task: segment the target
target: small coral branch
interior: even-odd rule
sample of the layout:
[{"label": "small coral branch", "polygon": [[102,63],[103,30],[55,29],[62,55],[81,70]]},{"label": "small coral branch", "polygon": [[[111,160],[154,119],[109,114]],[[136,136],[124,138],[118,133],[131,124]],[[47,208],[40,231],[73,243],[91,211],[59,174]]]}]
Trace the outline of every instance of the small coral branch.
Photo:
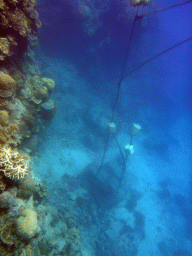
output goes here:
[{"label": "small coral branch", "polygon": [[18,152],[11,149],[12,148],[2,147],[4,148],[0,148],[0,171],[4,172],[4,174],[5,176],[14,180],[17,179],[21,179],[25,177],[28,173],[28,166],[26,162],[26,161],[28,158],[29,157],[25,156],[22,155]]}]

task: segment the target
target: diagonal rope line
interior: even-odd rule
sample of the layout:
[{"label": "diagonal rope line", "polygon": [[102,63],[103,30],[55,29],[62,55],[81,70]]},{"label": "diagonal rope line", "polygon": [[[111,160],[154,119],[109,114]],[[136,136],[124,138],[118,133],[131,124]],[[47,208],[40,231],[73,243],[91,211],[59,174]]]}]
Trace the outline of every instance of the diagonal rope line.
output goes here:
[{"label": "diagonal rope line", "polygon": [[145,17],[151,15],[152,15],[165,10],[172,9],[172,8],[187,4],[192,2],[192,0],[190,0],[177,4],[170,6],[157,10],[153,12],[148,13],[141,15],[138,16],[141,18]]},{"label": "diagonal rope line", "polygon": [[[113,105],[112,112],[112,116],[110,122],[113,122],[115,109],[116,105],[118,101],[121,87],[121,84],[124,78],[124,76],[123,76],[125,71],[127,60],[128,55],[133,34],[135,26],[137,20],[137,16],[139,8],[140,7],[138,7],[135,15],[133,24],[132,28],[131,37],[130,35],[128,46],[126,52],[124,61],[121,72],[119,81],[117,87],[118,87],[116,96],[115,101]],[[100,167],[99,167],[97,172],[96,175],[98,175],[104,163],[104,161],[109,144],[110,135],[109,130],[107,136],[107,137],[105,145],[104,151],[101,162]]]},{"label": "diagonal rope line", "polygon": [[128,76],[144,66],[155,59],[171,50],[191,40],[192,40],[192,37],[189,37],[189,38],[178,43],[165,50],[149,59],[144,62],[137,67],[126,74],[123,78],[124,79]]},{"label": "diagonal rope line", "polygon": [[139,8],[138,7],[135,15],[134,20],[134,21],[131,33],[131,37],[130,35],[128,46],[126,52],[124,61],[121,72],[120,78],[117,86],[118,88],[115,101],[113,105],[112,111],[112,115],[110,123],[111,122],[112,122],[114,118],[114,113],[116,105],[118,101],[121,85],[123,78],[124,80],[123,76],[125,71],[127,60],[128,55],[131,43],[134,30],[138,15],[137,16]]}]

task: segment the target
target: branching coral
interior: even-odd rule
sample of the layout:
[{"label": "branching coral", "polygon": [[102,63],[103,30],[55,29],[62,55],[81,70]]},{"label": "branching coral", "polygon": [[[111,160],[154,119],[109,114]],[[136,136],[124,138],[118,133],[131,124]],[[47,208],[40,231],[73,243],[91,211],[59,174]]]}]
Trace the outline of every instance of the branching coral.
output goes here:
[{"label": "branching coral", "polygon": [[5,176],[10,178],[13,179],[21,179],[25,177],[28,173],[28,166],[26,162],[26,160],[29,158],[26,156],[22,156],[19,152],[15,151],[10,148],[9,148],[4,147],[0,149],[0,171],[3,171]]}]

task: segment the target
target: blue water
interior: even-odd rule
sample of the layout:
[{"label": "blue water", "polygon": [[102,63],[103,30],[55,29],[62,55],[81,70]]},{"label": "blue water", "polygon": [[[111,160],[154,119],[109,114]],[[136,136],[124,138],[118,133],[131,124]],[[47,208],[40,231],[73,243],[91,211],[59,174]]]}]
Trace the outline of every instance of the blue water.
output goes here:
[{"label": "blue water", "polygon": [[[107,124],[111,119],[113,107],[117,93],[117,85],[120,77],[137,7],[130,6],[129,1],[68,0],[44,0],[39,2],[38,9],[43,25],[38,35],[39,41],[38,56],[41,62],[42,75],[55,79],[56,87],[51,97],[59,103],[57,113],[43,133],[42,138],[34,164],[37,175],[47,182],[50,192],[50,203],[61,215],[68,210],[80,233],[81,255],[104,255],[175,256],[192,255],[192,142],[191,138],[192,130],[192,39],[155,59],[137,70],[122,80],[120,92],[114,115],[117,131],[110,136],[102,168],[97,175],[107,141]],[[150,15],[136,22],[131,41],[124,74],[128,73],[149,59],[172,46],[192,36],[192,2]],[[133,138],[134,153],[128,157],[122,183],[118,187],[118,181],[124,168],[122,154],[124,146],[130,142],[129,129],[132,123],[139,123],[142,128],[141,132]],[[147,6],[141,6],[138,11],[140,15],[180,3],[178,0],[153,1]],[[116,142],[115,135],[122,150],[121,153]],[[62,248],[59,238],[57,248]],[[67,195],[71,198],[70,204],[66,199]],[[85,217],[91,221],[83,222]],[[94,166],[93,171],[89,164]],[[80,205],[76,209],[75,204]]]}]

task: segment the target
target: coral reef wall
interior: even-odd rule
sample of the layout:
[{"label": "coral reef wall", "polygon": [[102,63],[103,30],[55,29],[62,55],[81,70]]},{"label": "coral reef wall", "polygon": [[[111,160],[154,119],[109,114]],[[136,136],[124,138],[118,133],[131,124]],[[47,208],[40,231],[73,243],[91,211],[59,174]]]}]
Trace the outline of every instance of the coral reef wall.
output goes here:
[{"label": "coral reef wall", "polygon": [[30,163],[30,159],[35,152],[40,132],[49,123],[56,111],[56,103],[50,97],[55,85],[54,81],[49,77],[44,77],[41,73],[36,55],[36,49],[38,45],[37,35],[38,29],[42,26],[38,16],[36,0],[0,0],[0,255],[40,255],[37,238],[41,232],[41,219],[37,207],[45,201],[46,191],[46,186],[34,176]]},{"label": "coral reef wall", "polygon": [[38,14],[36,10],[37,3],[36,0],[13,1],[7,0],[8,1],[2,0],[0,2],[0,56],[0,60],[4,60],[5,58],[17,53],[19,50],[23,50],[23,43],[27,44],[26,43],[28,37],[32,34],[36,33],[38,28],[42,25],[38,18]]},{"label": "coral reef wall", "polygon": [[[41,25],[36,8],[38,3],[34,0],[12,1],[7,1],[1,0],[0,3],[0,83],[0,145],[16,147],[25,141],[25,144],[30,139],[31,135],[38,132],[41,128],[45,120],[50,119],[53,115],[55,113],[56,105],[54,101],[49,99],[51,93],[55,86],[54,82],[51,78],[41,77],[35,54],[35,50],[38,45],[38,42],[36,34]],[[53,104],[46,104],[48,102]]]}]

